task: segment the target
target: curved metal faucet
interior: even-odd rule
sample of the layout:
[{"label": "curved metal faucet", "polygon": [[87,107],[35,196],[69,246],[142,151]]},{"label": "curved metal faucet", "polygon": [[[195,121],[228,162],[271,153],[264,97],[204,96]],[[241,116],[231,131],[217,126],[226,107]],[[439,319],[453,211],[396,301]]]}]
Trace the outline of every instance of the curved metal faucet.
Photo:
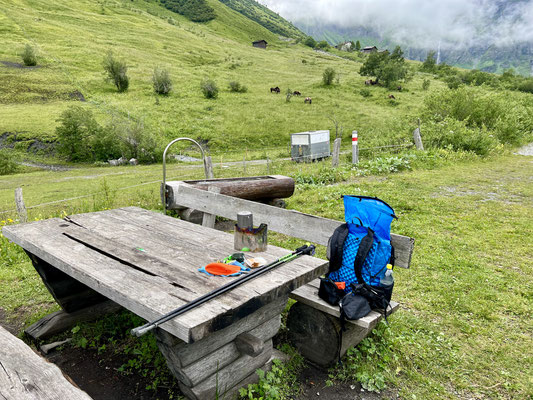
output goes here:
[{"label": "curved metal faucet", "polygon": [[208,179],[208,170],[204,150],[200,144],[196,141],[190,138],[184,137],[179,138],[175,139],[168,144],[165,149],[163,155],[163,184],[161,190],[164,208],[164,212],[166,215],[167,207],[167,201],[166,178],[166,155],[169,148],[176,142],[184,140],[189,141],[195,144],[200,150],[202,155],[202,159],[204,164],[204,168],[206,179]]}]

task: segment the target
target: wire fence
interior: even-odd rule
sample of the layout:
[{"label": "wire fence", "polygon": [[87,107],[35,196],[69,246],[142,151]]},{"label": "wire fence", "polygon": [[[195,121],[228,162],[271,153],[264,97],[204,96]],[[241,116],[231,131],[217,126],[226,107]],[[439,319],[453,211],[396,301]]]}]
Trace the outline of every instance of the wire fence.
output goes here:
[{"label": "wire fence", "polygon": [[[269,175],[278,172],[286,173],[288,169],[301,173],[306,164],[313,161],[318,161],[309,156],[278,157],[282,151],[279,147],[259,150],[268,154],[269,150],[276,153],[263,159],[251,159],[254,155],[241,151],[243,161],[224,161],[222,156],[218,161],[216,156],[212,156],[213,169],[218,177],[235,176],[250,176],[250,174],[263,175]],[[167,181],[173,180],[200,179],[204,166],[202,161],[198,159],[197,162],[170,164],[170,168],[174,167],[178,170],[171,173],[180,175],[172,178],[168,178]],[[33,210],[88,199],[94,199],[99,196],[107,195],[106,190],[99,190],[88,194],[60,199],[27,206],[26,210]],[[367,147],[360,147],[359,152],[403,151],[413,146],[412,142],[402,144]],[[111,188],[114,193],[161,183],[163,179],[158,179],[136,184]],[[342,150],[339,159],[339,166],[346,166],[351,164],[351,157],[345,156],[351,154],[351,150]],[[14,208],[0,211],[0,215],[16,215],[17,209]],[[327,166],[328,160],[324,160],[322,165]],[[110,174],[102,174],[103,180]],[[158,189],[157,185],[154,189]]]}]

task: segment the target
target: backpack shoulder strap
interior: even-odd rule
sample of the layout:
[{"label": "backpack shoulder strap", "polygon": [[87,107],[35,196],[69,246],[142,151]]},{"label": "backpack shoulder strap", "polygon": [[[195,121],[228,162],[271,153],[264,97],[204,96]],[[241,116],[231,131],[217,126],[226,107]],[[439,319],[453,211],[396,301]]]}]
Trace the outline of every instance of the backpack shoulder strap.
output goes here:
[{"label": "backpack shoulder strap", "polygon": [[329,261],[329,272],[333,272],[338,270],[342,266],[343,252],[344,243],[349,233],[348,224],[344,223],[335,229],[333,234],[330,238],[328,242],[327,251],[327,257]]},{"label": "backpack shoulder strap", "polygon": [[355,276],[357,277],[358,283],[365,283],[362,276],[362,268],[367,257],[372,247],[374,240],[374,233],[372,229],[367,227],[367,235],[362,238],[354,261],[354,268]]}]

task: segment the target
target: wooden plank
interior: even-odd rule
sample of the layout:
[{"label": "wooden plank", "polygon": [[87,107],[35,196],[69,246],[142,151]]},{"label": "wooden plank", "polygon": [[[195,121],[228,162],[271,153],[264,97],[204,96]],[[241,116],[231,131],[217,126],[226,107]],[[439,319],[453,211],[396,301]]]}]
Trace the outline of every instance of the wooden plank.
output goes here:
[{"label": "wooden plank", "polygon": [[[214,229],[215,223],[216,215],[207,213],[203,213],[202,224],[202,226]],[[214,193],[220,193],[221,189],[219,187],[213,186],[209,186],[207,191]]]},{"label": "wooden plank", "polygon": [[70,313],[68,313],[62,310],[49,314],[25,329],[25,333],[34,340],[44,339],[69,329],[81,322],[91,321],[102,317],[108,314],[117,312],[123,308],[112,301],[106,301],[106,302]]},{"label": "wooden plank", "polygon": [[[75,242],[62,234],[64,227],[70,226],[64,221],[55,218],[37,223],[7,226],[3,229],[3,233],[6,237],[65,273],[145,319],[153,320],[186,303],[176,295],[179,290],[160,277],[149,275],[103,255],[81,244]],[[162,325],[162,329],[167,329],[178,337],[189,340],[189,328],[174,319]],[[224,306],[218,305],[219,309]]]},{"label": "wooden plank", "polygon": [[268,304],[252,314],[236,322],[229,327],[215,332],[201,340],[191,344],[187,344],[166,332],[158,329],[154,332],[161,350],[160,344],[166,346],[170,357],[176,358],[171,362],[179,367],[183,368],[212,353],[219,349],[224,345],[233,341],[237,335],[249,331],[256,335],[255,328],[262,327],[258,330],[264,329],[268,325],[268,322],[280,315],[287,303],[287,297],[283,297]]},{"label": "wooden plank", "polygon": [[180,383],[180,388],[185,395],[191,399],[204,400],[211,400],[216,398],[216,392],[223,393],[231,389],[237,384],[243,380],[256,370],[266,364],[272,356],[272,341],[270,340],[265,345],[263,352],[258,357],[252,357],[245,355],[241,356],[235,361],[229,365],[219,370],[216,374],[211,376],[196,386],[190,388]]},{"label": "wooden plank", "polygon": [[[244,354],[254,357],[260,354],[264,348],[265,343],[278,333],[281,320],[281,315],[276,315],[275,317],[248,332],[239,334],[234,340],[206,356],[182,368],[175,365],[170,368],[173,372],[177,370],[180,371],[176,375],[181,382],[190,387],[196,385],[210,376],[216,373],[217,369],[220,369],[233,362]],[[255,349],[254,353],[250,354],[244,352],[239,348],[238,343],[239,337],[245,335],[251,335],[258,339],[259,349]],[[176,355],[178,359],[180,355]],[[225,329],[232,329],[230,327]]]},{"label": "wooden plank", "polygon": [[[321,311],[333,316],[340,317],[339,306],[333,306],[319,298],[318,291],[319,280],[315,280],[310,283],[300,287],[291,293],[290,296],[293,299],[308,305]],[[370,329],[375,326],[374,322],[380,318],[381,314],[372,310],[371,313],[361,319],[347,322],[354,324],[366,329]],[[390,302],[392,310],[389,313],[395,312],[399,307],[399,303],[392,301]]]},{"label": "wooden plank", "polygon": [[[233,249],[232,235],[203,228],[199,226],[136,208],[126,208],[80,216],[71,216],[72,220],[82,225],[92,227],[87,220],[100,214],[100,218],[119,217],[131,224],[136,224],[144,229],[144,236],[148,236],[152,239],[161,241],[165,245],[156,249],[150,247],[150,243],[145,243],[145,249],[151,252],[157,251],[158,257],[164,259],[171,256],[172,249],[187,246],[189,257],[201,260],[207,256],[214,255],[216,259],[228,254],[228,248]],[[229,292],[240,298],[241,306],[232,304],[233,310],[231,314],[215,316],[212,325],[208,321],[206,311],[200,307],[179,318],[184,324],[187,317],[190,326],[197,324],[193,330],[193,335],[198,334],[200,338],[213,331],[224,327],[239,319],[272,300],[285,295],[296,288],[325,272],[327,268],[327,262],[309,256],[305,256],[270,272],[262,278],[248,282],[242,286]],[[257,254],[264,257],[268,262],[287,254],[287,250],[270,246],[267,252]],[[204,244],[200,249],[197,241],[189,241],[195,235],[201,235]],[[225,301],[227,295],[223,295],[216,300]],[[99,222],[93,221],[94,226],[98,226]],[[133,229],[128,229],[130,235]],[[177,236],[180,231],[185,232]]]},{"label": "wooden plank", "polygon": [[0,367],[0,398],[10,400],[85,400],[91,399],[87,394],[69,382],[58,367],[48,362],[33,352],[24,342],[10,334],[0,326]]},{"label": "wooden plank", "polygon": [[[268,224],[270,230],[323,245],[327,245],[329,239],[334,231],[342,222],[306,214],[293,210],[288,210],[220,194],[209,193],[178,182],[169,182],[167,186],[172,194],[169,198],[173,204],[168,204],[170,208],[181,206],[193,208],[227,218],[235,219],[237,212],[245,210],[254,213],[255,224],[264,223]],[[404,236],[391,234],[391,242],[395,249],[395,266],[409,268],[415,239]]]}]

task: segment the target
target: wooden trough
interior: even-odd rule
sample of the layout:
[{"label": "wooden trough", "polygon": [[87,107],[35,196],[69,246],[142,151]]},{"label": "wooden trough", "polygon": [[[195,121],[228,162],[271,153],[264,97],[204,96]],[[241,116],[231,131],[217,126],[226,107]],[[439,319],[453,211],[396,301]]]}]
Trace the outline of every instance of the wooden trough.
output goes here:
[{"label": "wooden trough", "polygon": [[197,223],[201,223],[203,213],[199,212],[194,209],[181,206],[176,201],[175,187],[184,184],[200,190],[217,189],[217,192],[224,195],[258,202],[284,208],[286,204],[283,199],[293,195],[295,188],[295,183],[293,179],[289,177],[281,175],[269,175],[263,176],[229,178],[198,180],[176,181],[170,181],[166,182],[165,198],[161,201],[166,201],[167,209],[172,209],[177,211],[181,218],[187,221]]}]

